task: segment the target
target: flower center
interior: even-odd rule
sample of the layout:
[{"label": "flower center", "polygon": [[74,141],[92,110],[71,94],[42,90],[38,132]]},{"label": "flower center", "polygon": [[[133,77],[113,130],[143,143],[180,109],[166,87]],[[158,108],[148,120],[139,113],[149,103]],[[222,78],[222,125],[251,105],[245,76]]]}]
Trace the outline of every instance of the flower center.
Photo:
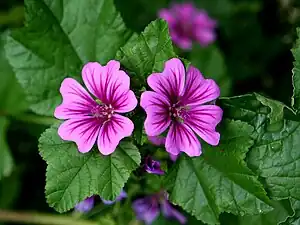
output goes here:
[{"label": "flower center", "polygon": [[108,105],[104,104],[100,104],[96,106],[91,110],[92,115],[96,118],[99,119],[109,120],[112,116],[114,114],[114,110],[110,104]]},{"label": "flower center", "polygon": [[169,108],[169,117],[170,115],[171,119],[176,120],[180,122],[182,122],[190,115],[188,115],[186,107],[178,106],[175,104],[174,104],[170,107]]}]

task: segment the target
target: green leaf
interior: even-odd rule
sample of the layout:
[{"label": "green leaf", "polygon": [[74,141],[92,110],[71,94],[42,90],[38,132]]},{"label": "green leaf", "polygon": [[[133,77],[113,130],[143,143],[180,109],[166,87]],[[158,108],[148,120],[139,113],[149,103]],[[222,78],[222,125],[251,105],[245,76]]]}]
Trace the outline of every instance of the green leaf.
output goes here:
[{"label": "green leaf", "polygon": [[158,72],[162,70],[165,62],[169,59],[176,56],[173,50],[172,42],[169,35],[168,25],[164,20],[158,19],[148,25],[138,38],[136,38],[129,42],[123,47],[118,52],[116,58],[120,60],[123,66],[137,75],[142,77],[142,81],[147,76],[153,72]]},{"label": "green leaf", "polygon": [[224,121],[221,132],[221,141],[219,146],[215,147],[204,145],[204,153],[199,157],[190,158],[185,155],[178,160],[176,164],[167,177],[166,183],[170,192],[170,200],[179,205],[198,219],[209,224],[219,224],[219,215],[223,212],[229,212],[238,215],[248,215],[257,214],[270,211],[273,208],[269,206],[270,202],[263,188],[251,170],[247,168],[246,163],[243,161],[249,148],[252,146],[253,142],[250,136],[254,129],[248,124],[238,121]]},{"label": "green leaf", "polygon": [[256,93],[247,95],[224,99],[221,102],[223,106],[226,116],[235,119],[239,119],[252,125],[255,129],[253,136],[256,140],[249,153],[247,159],[249,165],[259,176],[263,178],[269,193],[273,199],[278,200],[285,199],[291,197],[299,200],[300,192],[300,118],[291,111],[285,107],[283,111],[284,118],[270,125],[270,123],[276,114],[283,114],[277,109],[274,111],[273,105],[277,103],[270,99],[265,99],[264,105],[257,98]]},{"label": "green leaf", "polygon": [[1,34],[0,39],[0,110],[4,114],[16,114],[27,109],[28,106],[25,100],[24,93],[17,81],[11,67],[8,62],[5,55],[4,46],[4,41],[6,40],[7,34],[8,33],[3,33],[5,34]]},{"label": "green leaf", "polygon": [[73,208],[75,204],[83,200],[87,197],[94,195],[99,195],[105,199],[112,200],[118,196],[129,177],[131,172],[139,166],[141,159],[138,149],[132,143],[124,141],[120,143],[114,153],[108,156],[101,155],[97,149],[85,154],[79,153],[76,146],[73,142],[66,142],[61,140],[57,133],[57,125],[55,125],[43,133],[39,141],[39,147],[40,153],[43,158],[48,164],[46,176],[46,197],[49,205],[53,207],[59,212],[64,212]]},{"label": "green leaf", "polygon": [[5,177],[9,176],[12,172],[14,164],[13,161],[10,151],[9,147],[6,141],[6,130],[8,126],[8,122],[6,118],[4,117],[0,117],[0,180],[4,177]]},{"label": "green leaf", "polygon": [[290,205],[289,200],[284,200],[280,202],[273,201],[272,205],[274,209],[270,212],[265,214],[256,215],[241,217],[239,219],[239,225],[254,225],[252,224],[259,225],[275,225],[279,224],[284,221],[292,214],[292,210]]},{"label": "green leaf", "polygon": [[297,40],[293,49],[292,50],[293,55],[295,60],[294,64],[293,73],[293,88],[294,86],[292,101],[292,105],[296,110],[300,110],[300,28],[297,28],[298,39]]},{"label": "green leaf", "polygon": [[26,92],[28,100],[31,104],[31,109],[38,114],[47,115],[52,115],[55,107],[60,103],[61,98],[58,90],[63,79],[67,77],[79,78],[83,64],[89,61],[98,61],[101,63],[105,63],[114,57],[118,49],[125,44],[132,34],[132,32],[127,30],[119,14],[114,7],[113,0],[100,0],[96,1],[92,0],[75,0],[71,2],[60,0],[25,0],[25,9],[26,17],[25,28],[20,29],[13,31],[7,41],[6,48],[8,59],[14,70],[20,83]]},{"label": "green leaf", "polygon": [[218,84],[220,86],[221,92],[221,96],[226,96],[230,93],[231,87],[231,79],[227,75],[226,67],[223,56],[219,49],[214,45],[211,45],[206,48],[201,48],[200,46],[196,45],[194,45],[192,51],[191,50],[190,60],[193,66],[197,67],[206,78],[210,78],[215,80]]},{"label": "green leaf", "polygon": [[289,218],[283,223],[281,224],[284,225],[299,225],[300,223],[300,200],[298,200],[291,198],[290,200],[292,207],[294,211],[293,216]]},{"label": "green leaf", "polygon": [[284,115],[283,110],[285,106],[280,102],[275,100],[269,101],[271,100],[261,95],[257,94],[255,94],[256,97],[258,101],[262,102],[260,103],[270,108],[270,112],[268,115],[269,121],[270,119],[270,124],[273,124],[279,122],[283,119]]}]

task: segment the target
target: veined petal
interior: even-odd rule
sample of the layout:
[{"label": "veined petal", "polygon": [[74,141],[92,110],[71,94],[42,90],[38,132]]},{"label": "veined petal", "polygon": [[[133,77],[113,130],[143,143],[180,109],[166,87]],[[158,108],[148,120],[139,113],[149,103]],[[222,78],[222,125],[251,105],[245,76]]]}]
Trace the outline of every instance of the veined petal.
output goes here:
[{"label": "veined petal", "polygon": [[164,132],[169,126],[171,122],[170,116],[168,114],[164,108],[157,106],[150,106],[152,107],[148,107],[146,111],[147,115],[147,117],[144,124],[146,134],[149,136],[157,136]]},{"label": "veined petal", "polygon": [[116,112],[120,112],[120,113],[132,111],[137,105],[137,100],[133,92],[129,90],[130,84],[130,79],[128,75],[123,71],[119,70],[120,66],[119,62],[114,60],[110,60],[106,66],[102,66],[98,63],[89,63],[84,66],[82,73],[83,79],[90,92],[104,103],[108,105],[112,105]]},{"label": "veined petal", "polygon": [[163,72],[161,73],[155,73],[149,76],[147,80],[149,86],[156,92],[160,94],[165,96],[168,100],[176,101],[177,98],[183,94],[185,81],[185,69],[183,64],[178,58],[174,58],[169,60],[165,63],[165,67]]},{"label": "veined petal", "polygon": [[107,88],[107,95],[108,103],[112,105],[116,112],[118,112],[122,113],[132,111],[137,105],[137,100],[133,92],[129,89],[130,87],[130,79],[128,75],[123,71],[115,71],[111,76],[111,81]]},{"label": "veined petal", "polygon": [[100,130],[101,125],[95,118],[89,117],[84,117],[86,118],[74,119],[70,119],[62,123],[59,128],[58,131],[59,136],[64,140],[68,141],[72,141],[76,142],[79,151],[83,153],[89,152],[92,148],[94,144],[95,143]]},{"label": "veined petal", "polygon": [[168,109],[171,105],[169,101],[165,96],[152,91],[146,91],[142,93],[141,97],[140,104],[145,110],[150,106],[157,106],[162,108],[168,110]]},{"label": "veined petal", "polygon": [[109,121],[105,122],[101,128],[98,139],[98,147],[100,152],[104,155],[108,155],[112,153],[113,153],[120,141],[122,139],[131,135],[134,129],[134,125],[132,121],[126,117],[116,114],[114,114]]},{"label": "veined petal", "polygon": [[85,65],[82,70],[82,77],[85,84],[85,85],[92,94],[99,99],[105,103],[107,102],[106,96],[105,94],[107,83],[109,83],[110,79],[110,77],[107,72],[107,69],[96,62],[90,62]]},{"label": "veined petal", "polygon": [[166,98],[162,95],[151,91],[147,91],[141,94],[141,105],[144,109],[146,111],[147,117],[144,124],[146,133],[149,136],[157,136],[164,132],[170,124],[171,120],[170,116],[169,115],[169,110],[170,104]]},{"label": "veined petal", "polygon": [[212,145],[218,145],[220,139],[220,135],[219,133],[215,131],[216,125],[221,121],[223,112],[221,108],[219,106],[213,105],[201,105],[203,106],[198,106],[190,109],[188,112],[189,116],[185,119],[184,123],[186,124],[194,130],[203,140]]},{"label": "veined petal", "polygon": [[204,78],[198,69],[192,66],[190,66],[187,73],[187,80],[186,82],[184,94],[181,100],[181,104],[184,105],[200,105],[209,102],[218,98],[220,94],[220,90],[218,86],[215,82],[214,80],[208,79],[204,79]]},{"label": "veined petal", "polygon": [[115,111],[119,113],[124,113],[129,112],[135,109],[138,103],[137,99],[133,91],[129,90],[129,91],[125,93],[125,92],[117,98],[117,95],[116,97],[116,101],[114,104]]},{"label": "veined petal", "polygon": [[199,156],[201,153],[201,146],[196,136],[190,128],[186,125],[184,123],[174,122],[171,126],[166,139],[166,150],[170,153],[174,155],[178,155],[181,151],[184,152],[191,157],[195,156]]},{"label": "veined petal", "polygon": [[74,79],[70,78],[66,78],[62,83],[60,89],[61,95],[62,93],[63,101],[61,105],[60,105],[55,109],[54,116],[59,119],[63,119],[80,118],[84,117],[90,114],[91,110],[96,104],[96,103],[91,97],[85,89]]}]

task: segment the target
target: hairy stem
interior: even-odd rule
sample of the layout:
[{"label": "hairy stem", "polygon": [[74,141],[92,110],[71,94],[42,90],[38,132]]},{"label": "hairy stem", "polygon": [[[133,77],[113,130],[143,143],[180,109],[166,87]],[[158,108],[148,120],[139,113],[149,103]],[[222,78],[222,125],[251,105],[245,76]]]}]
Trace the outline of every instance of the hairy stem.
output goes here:
[{"label": "hairy stem", "polygon": [[73,218],[68,216],[57,215],[47,214],[34,213],[22,212],[17,212],[2,210],[0,208],[0,222],[13,223],[28,224],[32,224],[53,225],[98,225],[98,223],[90,221],[82,220],[77,218]]}]

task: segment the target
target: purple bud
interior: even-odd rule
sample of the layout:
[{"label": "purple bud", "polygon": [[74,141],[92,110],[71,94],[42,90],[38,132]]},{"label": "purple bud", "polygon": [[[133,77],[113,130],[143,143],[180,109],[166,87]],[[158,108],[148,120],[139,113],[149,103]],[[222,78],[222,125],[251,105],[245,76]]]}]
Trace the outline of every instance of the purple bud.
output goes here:
[{"label": "purple bud", "polygon": [[93,196],[86,199],[83,201],[82,201],[75,206],[75,210],[79,212],[86,213],[90,211],[94,206],[94,197]]},{"label": "purple bud", "polygon": [[160,212],[159,203],[156,197],[157,196],[147,196],[147,197],[139,199],[133,202],[133,208],[136,214],[138,220],[144,221],[146,225],[150,225],[159,215]]},{"label": "purple bud", "polygon": [[123,189],[120,194],[114,201],[106,200],[102,198],[101,197],[102,202],[106,205],[110,205],[114,204],[114,203],[122,200],[126,198],[127,198],[127,194]]},{"label": "purple bud", "polygon": [[148,157],[146,157],[145,161],[144,168],[146,172],[159,175],[163,175],[164,173],[165,172],[161,169],[160,162],[158,161],[153,160],[149,155]]},{"label": "purple bud", "polygon": [[185,224],[187,221],[185,217],[178,211],[174,208],[172,206],[168,201],[167,199],[166,199],[161,202],[161,208],[163,215],[167,218],[171,218],[175,219],[181,223],[181,224]]}]

